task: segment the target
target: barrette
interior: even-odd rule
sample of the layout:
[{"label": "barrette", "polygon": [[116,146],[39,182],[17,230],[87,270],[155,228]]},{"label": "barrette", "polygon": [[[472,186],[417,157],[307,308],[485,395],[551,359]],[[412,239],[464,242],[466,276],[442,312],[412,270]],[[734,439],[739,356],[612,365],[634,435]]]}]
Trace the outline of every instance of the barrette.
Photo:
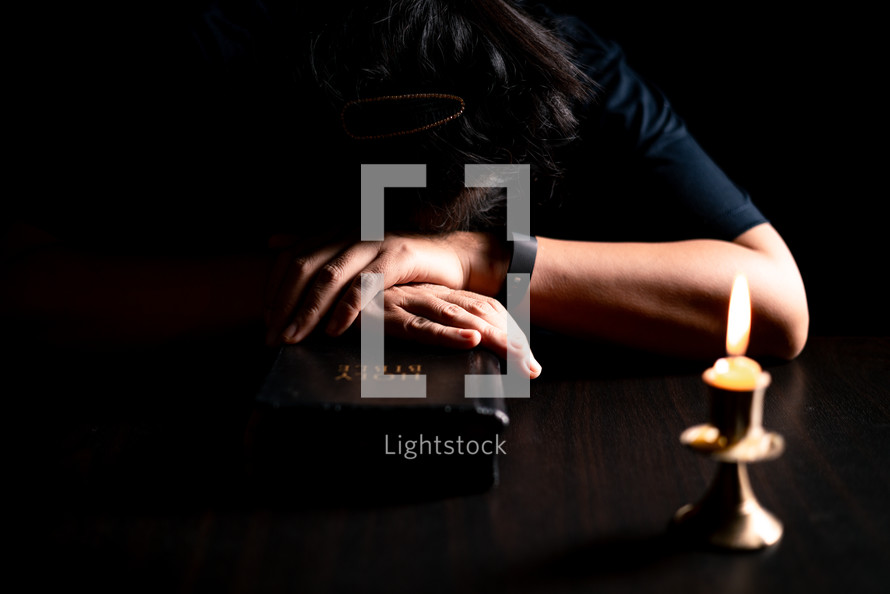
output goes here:
[{"label": "barrette", "polygon": [[412,134],[432,129],[443,125],[461,116],[465,109],[465,102],[461,97],[449,94],[433,93],[419,93],[417,94],[389,95],[352,100],[345,104],[341,112],[341,120],[345,131],[351,138],[360,140],[379,139]]}]

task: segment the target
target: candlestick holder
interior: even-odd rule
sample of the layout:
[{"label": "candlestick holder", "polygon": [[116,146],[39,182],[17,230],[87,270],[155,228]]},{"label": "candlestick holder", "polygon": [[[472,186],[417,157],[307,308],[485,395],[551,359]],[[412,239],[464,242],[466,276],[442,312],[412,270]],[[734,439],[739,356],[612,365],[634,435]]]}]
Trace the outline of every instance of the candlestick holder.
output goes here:
[{"label": "candlestick holder", "polygon": [[768,372],[760,372],[754,390],[726,390],[706,382],[708,388],[711,422],[690,427],[681,434],[680,442],[699,454],[706,455],[718,462],[718,470],[707,492],[698,503],[685,505],[678,510],[673,519],[673,526],[691,539],[706,542],[717,547],[740,550],[756,550],[775,544],[782,537],[783,523],[760,505],[752,489],[746,464],[777,458],[784,451],[784,440],[781,435],[765,431],[762,425],[763,397],[772,379]]}]

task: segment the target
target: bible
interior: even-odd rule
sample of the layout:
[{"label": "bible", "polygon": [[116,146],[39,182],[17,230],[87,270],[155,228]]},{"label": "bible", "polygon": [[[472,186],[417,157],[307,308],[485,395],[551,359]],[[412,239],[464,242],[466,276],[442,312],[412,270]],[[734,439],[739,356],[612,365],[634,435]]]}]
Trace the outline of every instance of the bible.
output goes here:
[{"label": "bible", "polygon": [[[362,365],[358,332],[350,332],[338,338],[314,337],[300,344],[282,346],[255,399],[253,416],[247,435],[249,467],[254,480],[306,496],[387,500],[439,497],[482,492],[497,484],[497,456],[506,453],[504,433],[509,423],[501,381],[486,382],[486,393],[468,399],[464,392],[464,375],[501,374],[505,363],[490,351],[480,348],[462,351],[388,340],[382,365]],[[421,385],[423,397],[386,397],[387,385]],[[375,382],[380,397],[362,397],[362,382]]]}]

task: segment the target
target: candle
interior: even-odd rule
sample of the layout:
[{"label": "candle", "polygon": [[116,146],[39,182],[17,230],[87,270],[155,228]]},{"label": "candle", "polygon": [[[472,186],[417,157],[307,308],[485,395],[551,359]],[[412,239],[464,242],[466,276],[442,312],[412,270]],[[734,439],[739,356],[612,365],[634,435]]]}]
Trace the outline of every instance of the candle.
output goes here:
[{"label": "candle", "polygon": [[726,390],[741,391],[750,391],[756,389],[762,370],[758,363],[744,355],[748,345],[750,333],[751,313],[750,295],[746,278],[739,274],[734,281],[730,298],[726,344],[727,357],[718,359],[713,366],[704,373],[704,379],[709,385]]}]

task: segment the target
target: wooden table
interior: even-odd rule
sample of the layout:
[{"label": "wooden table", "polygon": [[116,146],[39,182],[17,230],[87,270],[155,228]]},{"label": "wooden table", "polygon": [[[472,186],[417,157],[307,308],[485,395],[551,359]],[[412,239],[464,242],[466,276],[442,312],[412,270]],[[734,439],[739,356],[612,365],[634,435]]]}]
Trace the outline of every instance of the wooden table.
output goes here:
[{"label": "wooden table", "polygon": [[[561,345],[557,341],[533,343],[544,368],[528,400],[509,400],[510,425],[504,436],[507,454],[499,458],[500,483],[483,493],[413,502],[368,505],[359,489],[344,502],[328,504],[259,496],[245,486],[239,446],[253,390],[267,360],[253,360],[238,382],[231,371],[243,353],[216,358],[216,376],[203,372],[171,385],[168,375],[153,375],[157,361],[139,361],[93,383],[93,394],[64,393],[65,377],[48,381],[37,372],[15,386],[14,400],[27,406],[12,418],[14,441],[11,492],[23,496],[9,509],[18,552],[29,583],[128,592],[743,592],[887,592],[890,572],[890,338],[815,338],[795,362],[764,365],[774,378],[766,396],[764,425],[784,436],[787,450],[778,459],[749,466],[753,488],[761,503],[785,523],[785,535],[776,546],[755,553],[726,553],[678,543],[667,529],[674,511],[705,493],[716,464],[684,448],[677,438],[686,427],[706,420],[707,407],[700,366]],[[163,360],[166,369],[193,369],[187,351]],[[81,382],[94,376],[62,365]],[[51,369],[31,358],[31,369]]]}]

